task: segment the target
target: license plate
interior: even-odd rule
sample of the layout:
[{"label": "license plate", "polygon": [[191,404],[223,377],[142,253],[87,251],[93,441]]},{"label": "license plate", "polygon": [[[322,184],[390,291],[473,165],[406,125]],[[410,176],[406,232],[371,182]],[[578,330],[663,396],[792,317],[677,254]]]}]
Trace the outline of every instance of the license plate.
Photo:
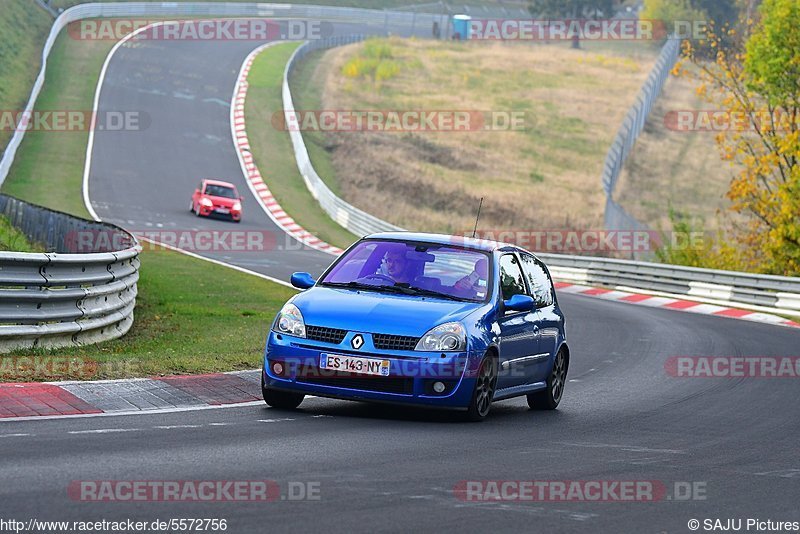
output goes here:
[{"label": "license plate", "polygon": [[215,210],[217,213],[228,214],[230,213],[230,210],[227,208],[216,208]]},{"label": "license plate", "polygon": [[320,369],[339,371],[379,376],[389,376],[390,361],[367,358],[330,354],[320,354]]}]

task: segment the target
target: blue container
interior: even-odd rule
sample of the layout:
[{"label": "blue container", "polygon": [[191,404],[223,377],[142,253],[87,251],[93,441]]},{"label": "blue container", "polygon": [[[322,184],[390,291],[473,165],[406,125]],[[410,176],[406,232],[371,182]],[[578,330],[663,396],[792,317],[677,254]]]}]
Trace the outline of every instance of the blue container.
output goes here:
[{"label": "blue container", "polygon": [[453,39],[460,40],[466,40],[470,39],[470,25],[471,17],[467,15],[457,14],[452,17],[453,33]]}]

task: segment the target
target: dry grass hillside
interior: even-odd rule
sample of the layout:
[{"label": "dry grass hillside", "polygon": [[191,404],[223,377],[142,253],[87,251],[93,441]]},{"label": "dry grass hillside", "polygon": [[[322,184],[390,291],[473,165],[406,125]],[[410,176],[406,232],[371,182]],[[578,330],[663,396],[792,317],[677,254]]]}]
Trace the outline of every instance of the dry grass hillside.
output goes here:
[{"label": "dry grass hillside", "polygon": [[656,229],[669,230],[671,226],[668,213],[671,206],[681,218],[692,220],[695,227],[714,232],[720,223],[716,212],[726,210],[730,203],[725,197],[730,181],[736,170],[730,163],[722,161],[715,138],[718,133],[711,131],[681,131],[674,123],[675,113],[696,110],[711,110],[713,106],[696,96],[695,83],[686,78],[670,77],[645,126],[644,130],[623,169],[617,188],[616,197],[625,208],[639,220]]},{"label": "dry grass hillside", "polygon": [[[604,202],[600,181],[603,159],[624,116],[653,65],[654,51],[643,46],[639,52],[573,50],[561,45],[500,44],[483,42],[453,43],[392,39],[385,43],[362,43],[327,51],[299,89],[298,109],[359,110],[467,110],[524,112],[524,128],[520,131],[423,132],[333,132],[305,135],[320,174],[348,201],[378,216],[408,228],[453,232],[471,229],[479,197],[485,197],[481,226],[486,229],[596,228],[601,224]],[[374,58],[376,46],[384,66],[364,75],[357,75]],[[321,88],[319,95],[307,94],[315,87]]]}]

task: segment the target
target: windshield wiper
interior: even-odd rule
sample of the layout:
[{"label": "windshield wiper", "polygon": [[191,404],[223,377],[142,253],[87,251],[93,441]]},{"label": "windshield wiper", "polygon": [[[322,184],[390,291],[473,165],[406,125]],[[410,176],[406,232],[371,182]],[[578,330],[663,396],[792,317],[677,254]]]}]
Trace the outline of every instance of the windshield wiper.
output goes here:
[{"label": "windshield wiper", "polygon": [[323,282],[321,286],[341,288],[369,290],[379,292],[385,292],[412,295],[417,295],[433,297],[462,302],[469,301],[468,299],[464,299],[446,293],[420,288],[403,283],[392,285],[378,285],[366,284],[355,281],[345,283],[341,282]]},{"label": "windshield wiper", "polygon": [[324,282],[320,285],[327,287],[343,288],[352,289],[369,290],[379,292],[388,292],[408,294],[414,294],[406,288],[397,286],[365,284],[356,281],[344,282]]},{"label": "windshield wiper", "polygon": [[402,287],[411,291],[407,294],[413,294],[433,297],[463,302],[465,299],[452,295],[445,293],[427,289],[420,288],[413,286],[394,286],[397,287]]}]

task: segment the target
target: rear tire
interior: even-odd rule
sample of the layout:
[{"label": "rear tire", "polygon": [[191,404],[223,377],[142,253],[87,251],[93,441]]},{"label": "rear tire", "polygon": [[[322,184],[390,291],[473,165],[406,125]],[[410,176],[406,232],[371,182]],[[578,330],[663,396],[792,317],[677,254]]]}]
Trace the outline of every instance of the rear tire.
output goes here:
[{"label": "rear tire", "polygon": [[550,374],[546,382],[546,388],[540,391],[527,395],[527,401],[530,408],[537,410],[553,410],[557,408],[563,396],[564,387],[566,382],[567,371],[568,365],[565,353],[562,348],[557,354]]},{"label": "rear tire", "polygon": [[262,395],[265,403],[271,407],[279,409],[292,410],[296,409],[301,404],[304,399],[305,395],[298,393],[292,393],[280,391],[265,387],[263,375],[262,377],[261,382]]},{"label": "rear tire", "polygon": [[488,415],[490,411],[493,398],[496,388],[498,375],[497,366],[497,361],[491,353],[487,353],[481,362],[478,373],[474,390],[466,415],[467,420],[474,422],[479,422],[484,420]]}]

